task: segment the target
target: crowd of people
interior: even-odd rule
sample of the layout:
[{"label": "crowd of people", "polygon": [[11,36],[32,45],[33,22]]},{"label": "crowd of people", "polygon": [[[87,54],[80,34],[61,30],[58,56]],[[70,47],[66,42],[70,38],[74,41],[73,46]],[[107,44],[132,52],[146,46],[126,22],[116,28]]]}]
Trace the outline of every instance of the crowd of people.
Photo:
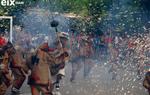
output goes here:
[{"label": "crowd of people", "polygon": [[[20,95],[20,89],[27,78],[28,78],[28,85],[30,85],[32,95],[40,95],[41,93],[44,95],[53,95],[52,91],[54,87],[59,90],[59,85],[60,81],[65,74],[65,64],[69,58],[69,51],[66,44],[67,44],[68,40],[68,34],[64,32],[59,32],[57,33],[58,37],[56,39],[54,45],[56,46],[52,48],[48,46],[48,39],[46,39],[35,48],[30,47],[30,39],[25,38],[30,36],[28,36],[22,35],[22,31],[18,31],[20,32],[15,35],[21,34],[19,37],[21,38],[17,40],[18,36],[16,38],[16,42],[11,43],[13,42],[8,41],[4,35],[0,35],[0,53],[1,57],[0,62],[1,62],[0,67],[0,76],[1,74],[0,81],[0,95],[5,95],[6,92],[11,85],[11,95]],[[5,29],[1,30],[1,34],[5,34]],[[51,78],[54,77],[54,80]]]},{"label": "crowd of people", "polygon": [[[137,33],[130,35],[126,33],[124,34],[126,35],[121,36],[117,34],[115,35],[110,34],[112,33],[108,33],[105,35],[98,35],[94,36],[90,34],[86,34],[86,36],[82,33],[76,34],[72,34],[72,52],[75,52],[73,53],[72,62],[72,72],[70,80],[72,82],[74,82],[77,74],[79,70],[80,70],[82,66],[84,70],[83,69],[84,78],[88,77],[92,68],[96,63],[95,62],[102,64],[107,63],[110,67],[108,73],[110,73],[112,76],[112,80],[117,80],[117,76],[119,76],[120,70],[123,71],[123,70],[128,71],[134,72],[136,75],[136,79],[139,80],[143,80],[144,78],[145,73],[149,73],[150,55],[150,36],[149,32],[145,32],[147,33]],[[143,81],[143,86],[147,88],[149,91],[150,86],[149,81],[149,74],[146,74],[146,77],[144,83]],[[83,43],[83,38],[86,41],[84,42]],[[93,60],[97,60],[98,61],[93,61]]]},{"label": "crowd of people", "polygon": [[[83,77],[88,78],[93,66],[97,63],[102,64],[105,62],[109,63],[110,68],[108,72],[112,74],[112,80],[115,80],[118,75],[117,68],[121,69],[134,70],[137,74],[137,79],[143,79],[143,75],[149,70],[150,58],[150,36],[149,32],[145,33],[136,33],[132,35],[125,34],[125,36],[116,35],[112,35],[112,33],[105,33],[102,35],[95,35],[91,33],[87,34],[82,32],[77,33],[73,32],[68,33],[66,32],[60,32],[56,33],[57,37],[53,43],[54,47],[50,47],[48,43],[49,39],[48,36],[38,36],[32,35],[28,32],[23,31],[21,27],[15,27],[16,31],[13,36],[13,41],[11,44],[6,37],[1,33],[0,42],[0,49],[1,55],[0,74],[3,78],[1,76],[0,83],[0,95],[4,95],[4,94],[9,86],[12,85],[12,93],[19,93],[20,89],[27,75],[28,77],[28,83],[31,88],[32,95],[39,95],[41,92],[45,95],[54,95],[50,92],[52,92],[54,84],[59,88],[59,83],[63,76],[65,76],[65,66],[68,61],[72,64],[72,70],[70,79],[71,83],[76,82],[76,76],[83,66]],[[146,77],[144,81],[144,87],[150,90],[150,84],[148,78]],[[51,79],[55,76],[56,79],[53,83]],[[11,71],[12,75],[9,75]],[[146,76],[149,76],[147,73]]]}]

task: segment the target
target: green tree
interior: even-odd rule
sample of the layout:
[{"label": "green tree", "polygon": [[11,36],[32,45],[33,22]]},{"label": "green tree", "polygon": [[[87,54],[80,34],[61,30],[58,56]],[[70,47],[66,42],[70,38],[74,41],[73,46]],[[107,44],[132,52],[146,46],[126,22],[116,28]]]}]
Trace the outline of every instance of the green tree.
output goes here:
[{"label": "green tree", "polygon": [[[33,0],[16,0],[19,1],[24,2],[24,4],[12,6],[4,6],[0,5],[0,16],[13,16],[14,22],[14,24],[20,24],[19,20],[18,19],[19,16],[25,11],[27,7],[32,6],[33,3],[34,5],[35,1]],[[0,20],[0,27],[3,27],[7,29],[9,28],[9,20],[5,19],[7,20],[2,19],[4,20]]]}]

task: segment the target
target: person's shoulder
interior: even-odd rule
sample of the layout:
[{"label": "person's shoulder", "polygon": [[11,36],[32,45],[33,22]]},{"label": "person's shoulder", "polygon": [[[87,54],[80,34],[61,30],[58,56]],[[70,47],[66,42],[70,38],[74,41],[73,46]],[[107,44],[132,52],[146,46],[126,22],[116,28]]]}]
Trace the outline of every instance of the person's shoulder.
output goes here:
[{"label": "person's shoulder", "polygon": [[146,71],[146,76],[150,76],[150,71],[148,71],[147,73]]}]

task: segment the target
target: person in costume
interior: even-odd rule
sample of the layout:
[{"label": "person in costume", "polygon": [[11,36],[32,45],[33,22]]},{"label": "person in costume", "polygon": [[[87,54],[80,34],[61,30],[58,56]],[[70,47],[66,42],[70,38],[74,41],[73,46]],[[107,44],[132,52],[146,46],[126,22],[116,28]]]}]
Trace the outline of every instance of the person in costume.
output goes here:
[{"label": "person in costume", "polygon": [[8,65],[9,61],[9,56],[7,52],[7,48],[8,50],[7,46],[8,42],[7,38],[5,38],[5,32],[4,34],[5,29],[0,28],[0,95],[4,95],[6,92],[9,86],[10,86],[12,82],[12,78],[9,70],[9,63]]}]

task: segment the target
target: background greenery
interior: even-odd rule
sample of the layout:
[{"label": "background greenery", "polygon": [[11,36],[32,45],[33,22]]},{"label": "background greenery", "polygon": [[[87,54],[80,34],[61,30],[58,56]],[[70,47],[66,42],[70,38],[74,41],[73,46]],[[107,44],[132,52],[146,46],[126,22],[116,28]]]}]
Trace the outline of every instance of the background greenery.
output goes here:
[{"label": "background greenery", "polygon": [[[19,5],[7,7],[0,6],[0,15],[13,16],[15,21],[14,22],[15,25],[19,25],[21,24],[19,21],[21,13],[22,15],[26,10],[26,9],[30,7],[34,7],[38,5],[40,6],[44,6],[50,10],[51,11],[62,13],[73,13],[78,15],[82,17],[83,18],[82,20],[86,26],[87,32],[90,31],[94,32],[95,33],[99,33],[99,31],[107,31],[108,28],[111,28],[113,31],[120,32],[124,31],[129,32],[133,32],[142,31],[143,24],[144,26],[150,18],[150,0],[103,0],[15,0],[18,1],[23,1],[24,3],[23,5]],[[9,22],[8,20],[0,20],[0,27],[3,27],[8,28]]]}]

